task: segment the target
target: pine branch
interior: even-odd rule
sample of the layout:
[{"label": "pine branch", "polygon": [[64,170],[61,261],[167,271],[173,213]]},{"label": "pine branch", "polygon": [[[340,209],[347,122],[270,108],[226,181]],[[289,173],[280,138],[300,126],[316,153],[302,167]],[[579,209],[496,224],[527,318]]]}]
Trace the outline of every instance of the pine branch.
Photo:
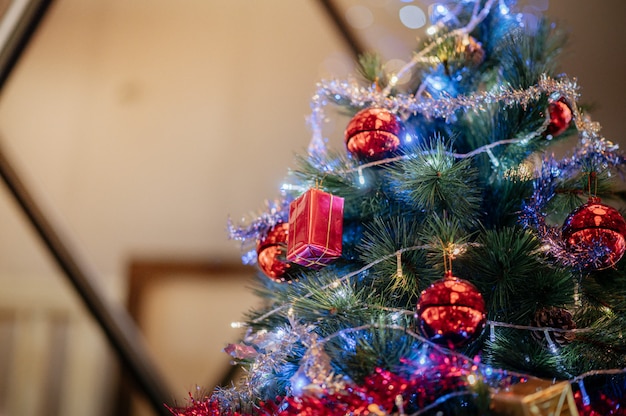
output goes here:
[{"label": "pine branch", "polygon": [[476,226],[476,215],[481,200],[480,191],[477,186],[477,172],[471,165],[471,161],[466,159],[456,161],[449,151],[440,140],[436,140],[432,148],[422,145],[414,152],[415,156],[403,159],[392,165],[386,166],[393,191],[397,199],[419,211],[423,211],[426,218],[433,213],[441,214],[445,211],[451,216],[459,219],[463,227],[470,228]]},{"label": "pine branch", "polygon": [[495,334],[495,339],[487,341],[487,352],[485,361],[494,367],[506,369],[528,374],[534,374],[539,377],[548,378],[555,378],[565,379],[569,378],[569,373],[562,371],[563,367],[558,354],[551,353],[540,344],[527,333],[509,329],[501,329]]},{"label": "pine branch", "polygon": [[[432,280],[424,277],[432,275],[432,270],[425,265],[425,250],[411,250],[400,254],[400,267],[398,267],[398,258],[388,258],[372,267],[366,279],[371,287],[389,306],[400,307],[414,306],[419,293]],[[376,218],[365,230],[362,242],[358,249],[361,260],[365,263],[371,263],[406,247],[411,247],[419,244],[418,236],[419,222],[413,220],[412,215],[404,217]]]},{"label": "pine branch", "polygon": [[509,34],[504,38],[497,55],[499,57],[502,68],[501,74],[502,78],[500,82],[511,85],[516,88],[525,88],[536,83],[542,74],[554,75],[556,71],[556,63],[566,41],[566,37],[564,33],[546,19],[542,19],[538,24],[536,31],[532,36],[521,28]]},{"label": "pine branch", "polygon": [[479,289],[490,307],[488,313],[489,319],[502,320],[512,323],[528,324],[537,309],[546,306],[562,306],[572,303],[574,283],[569,272],[551,266],[541,255],[541,242],[533,235],[518,228],[504,228],[500,230],[485,230],[476,241],[477,245],[459,260],[466,272],[467,276],[471,276],[472,281]]}]

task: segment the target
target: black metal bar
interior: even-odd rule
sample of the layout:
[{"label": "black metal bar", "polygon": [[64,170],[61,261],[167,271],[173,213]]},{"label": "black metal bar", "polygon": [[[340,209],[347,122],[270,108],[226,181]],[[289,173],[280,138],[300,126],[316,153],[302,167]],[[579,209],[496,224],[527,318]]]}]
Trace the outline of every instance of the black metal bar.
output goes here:
[{"label": "black metal bar", "polygon": [[[138,329],[126,310],[106,301],[104,294],[96,285],[97,279],[94,275],[87,272],[87,268],[70,249],[65,240],[47,218],[30,193],[11,164],[4,151],[0,147],[0,175],[28,219],[58,265],[69,279],[91,313],[100,325],[124,367],[130,374],[143,392],[158,415],[172,415],[163,405],[169,402],[172,396],[168,393],[164,383],[150,359]],[[0,53],[0,92],[51,3],[51,0],[30,1],[4,44]]]},{"label": "black metal bar", "polygon": [[95,283],[97,279],[92,275],[86,272],[86,267],[77,260],[77,256],[70,251],[64,240],[46,218],[26,189],[0,148],[0,174],[20,206],[60,267],[69,279],[89,310],[100,325],[120,359],[125,369],[128,370],[140,388],[144,392],[157,414],[164,415],[171,415],[164,406],[172,397],[165,388],[161,377],[156,371],[143,344],[143,340],[136,326],[125,310],[107,302],[102,292]]},{"label": "black metal bar", "polygon": [[[29,41],[52,2],[52,0],[33,0],[26,2],[22,1],[11,2],[12,4],[8,6],[2,19],[10,32],[0,46],[0,90],[1,90]],[[21,10],[14,11],[12,7],[21,3],[28,4]]]},{"label": "black metal bar", "polygon": [[334,0],[318,0],[320,4],[324,9],[345,41],[348,45],[356,61],[365,52],[365,48],[360,40],[349,27],[346,21],[333,1]]}]

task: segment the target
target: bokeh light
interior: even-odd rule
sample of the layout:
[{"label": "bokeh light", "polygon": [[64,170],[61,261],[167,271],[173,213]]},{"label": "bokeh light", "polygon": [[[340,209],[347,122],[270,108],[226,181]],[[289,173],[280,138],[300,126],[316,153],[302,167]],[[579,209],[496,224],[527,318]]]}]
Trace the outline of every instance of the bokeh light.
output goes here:
[{"label": "bokeh light", "polygon": [[419,7],[415,5],[408,5],[403,7],[399,11],[399,16],[402,24],[408,28],[413,29],[417,29],[423,27],[427,21],[426,16],[423,10]]},{"label": "bokeh light", "polygon": [[[399,59],[391,59],[385,63],[384,68],[387,73],[396,74],[405,64],[406,66],[406,61]],[[396,80],[396,85],[401,85],[407,83],[410,79],[410,74],[406,73],[400,78]]]}]

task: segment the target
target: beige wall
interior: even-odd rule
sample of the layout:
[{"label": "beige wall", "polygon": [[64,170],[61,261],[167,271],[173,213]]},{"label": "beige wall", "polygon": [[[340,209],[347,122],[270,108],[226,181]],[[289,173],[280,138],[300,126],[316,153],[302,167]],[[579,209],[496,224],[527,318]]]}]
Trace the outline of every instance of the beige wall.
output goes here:
[{"label": "beige wall", "polygon": [[[238,244],[227,240],[226,221],[230,214],[236,218],[263,206],[263,199],[275,196],[294,152],[308,145],[308,131],[304,121],[315,84],[324,71],[325,59],[342,55],[342,45],[319,7],[312,1],[251,1],[161,0],[57,0],[0,97],[0,134],[3,146],[37,198],[92,271],[103,279],[98,283],[114,302],[124,302],[126,263],[132,256],[143,255],[239,261]],[[72,315],[87,316],[70,288],[3,188],[0,192],[0,290],[29,305],[29,286],[49,295],[48,301],[38,301],[44,314],[64,304]],[[107,412],[101,401],[113,394],[107,386],[112,368],[105,366],[99,378],[86,383],[83,391],[70,390],[62,408],[67,416]],[[212,365],[205,357],[217,357],[224,363],[223,342],[235,333],[227,325],[221,334],[211,331],[211,317],[198,317],[197,321],[179,323],[197,328],[213,340],[198,362],[207,367],[198,374],[223,370],[223,364]],[[35,391],[8,390],[3,403],[2,382],[8,375],[0,373],[0,415],[37,414]],[[102,336],[93,330],[72,340],[83,353],[71,353],[85,363],[102,363],[107,357]],[[211,378],[194,375],[185,383],[171,376],[166,377],[180,399],[194,383],[205,384]],[[226,310],[220,317],[232,317],[233,297],[207,297],[209,311]],[[10,367],[10,379],[24,374],[25,363]],[[177,364],[162,359],[158,365],[166,371]],[[249,302],[247,292],[239,304],[242,312]],[[101,348],[91,348],[94,336]],[[102,393],[94,400],[94,390]]]},{"label": "beige wall", "polygon": [[[309,112],[309,100],[318,80],[331,74],[342,77],[351,69],[348,51],[318,4],[312,0],[57,0],[0,97],[0,134],[3,146],[51,217],[67,234],[73,246],[103,280],[99,283],[115,301],[124,302],[126,263],[134,255],[197,257],[238,261],[237,243],[226,240],[225,222],[230,214],[234,219],[262,208],[264,198],[274,198],[295,153],[305,150],[310,135],[304,121]],[[580,81],[584,98],[599,104],[593,116],[605,126],[604,133],[614,141],[622,141],[626,86],[623,74],[624,4],[622,0],[585,1],[553,0],[549,12],[571,25],[573,43],[563,67]],[[80,304],[3,189],[0,193],[0,288],[50,285],[49,296],[68,304]],[[394,23],[398,1],[361,1],[377,9],[384,21]],[[415,32],[399,29],[399,57],[406,58]],[[362,35],[377,49],[375,33],[385,33],[386,42],[399,26],[379,27]],[[85,360],[105,360],[107,355],[95,347]],[[340,136],[344,126],[331,125],[330,132]],[[75,394],[72,400],[90,401],[88,396]],[[175,386],[183,393],[190,385]]]},{"label": "beige wall", "polygon": [[[235,245],[225,241],[225,222],[229,213],[238,216],[262,205],[263,198],[274,195],[296,148],[303,149],[309,139],[304,120],[321,64],[329,56],[342,48],[319,8],[311,1],[266,1],[262,7],[252,2],[190,0],[182,1],[136,1],[58,0],[0,100],[0,130],[7,148],[78,240],[96,268],[106,275],[117,275],[124,260],[135,252],[211,253],[232,258],[237,256]],[[2,266],[26,273],[33,269],[29,257],[2,238],[3,253],[13,250]]]}]

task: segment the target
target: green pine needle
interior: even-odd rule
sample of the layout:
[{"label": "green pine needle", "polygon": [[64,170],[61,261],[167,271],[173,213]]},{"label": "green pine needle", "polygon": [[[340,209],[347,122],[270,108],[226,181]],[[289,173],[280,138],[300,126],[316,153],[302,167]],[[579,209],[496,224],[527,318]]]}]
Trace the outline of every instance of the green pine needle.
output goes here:
[{"label": "green pine needle", "polygon": [[[422,281],[424,274],[429,272],[425,266],[425,250],[409,250],[401,254],[401,271],[398,270],[398,258],[392,254],[401,249],[418,245],[419,223],[408,217],[397,217],[385,218],[377,217],[366,228],[361,244],[357,249],[360,255],[360,259],[365,263],[372,263],[377,262],[369,271],[368,279],[373,289],[386,299],[388,304],[400,307],[413,306],[420,292],[431,279],[426,279],[426,282]],[[384,261],[378,261],[384,257]]]},{"label": "green pine needle", "polygon": [[459,219],[464,227],[470,228],[476,225],[480,201],[480,190],[477,185],[476,170],[472,167],[470,159],[455,160],[451,153],[451,149],[447,148],[441,140],[435,140],[433,147],[420,146],[413,155],[386,167],[389,176],[392,183],[391,187],[397,198],[422,210],[426,219],[433,213],[442,214],[444,211]]},{"label": "green pine needle", "polygon": [[485,361],[494,367],[506,369],[528,374],[533,374],[539,377],[548,378],[568,378],[570,375],[565,372],[560,356],[551,352],[547,349],[538,341],[523,331],[501,328],[496,331],[494,339],[487,341],[488,346]]},{"label": "green pine needle", "polygon": [[501,82],[506,83],[516,88],[526,88],[536,83],[543,74],[553,76],[556,71],[556,65],[559,56],[567,39],[565,33],[543,18],[539,23],[534,36],[529,36],[526,32],[522,33],[522,29],[507,36],[503,40],[498,51],[503,69],[501,72],[502,78]]},{"label": "green pine needle", "polygon": [[388,76],[384,69],[384,64],[381,56],[376,53],[367,52],[360,56],[358,62],[359,64],[357,69],[363,78],[369,83],[378,85],[381,88],[385,88],[388,83]]},{"label": "green pine needle", "polygon": [[326,351],[342,374],[346,374],[358,383],[373,373],[376,368],[381,368],[387,370],[392,370],[398,366],[402,358],[408,356],[417,341],[402,330],[388,328],[389,324],[395,324],[395,318],[381,311],[378,315],[374,314],[371,321],[363,324],[369,324],[374,326],[357,332],[350,332],[328,341]]},{"label": "green pine needle", "polygon": [[546,306],[561,306],[572,302],[574,284],[571,275],[563,270],[549,265],[547,261],[542,260],[541,250],[541,241],[532,234],[517,228],[505,228],[501,230],[485,230],[477,240],[477,245],[459,260],[472,282],[477,286],[490,306],[488,313],[491,319],[503,320],[527,325],[537,309]]}]

